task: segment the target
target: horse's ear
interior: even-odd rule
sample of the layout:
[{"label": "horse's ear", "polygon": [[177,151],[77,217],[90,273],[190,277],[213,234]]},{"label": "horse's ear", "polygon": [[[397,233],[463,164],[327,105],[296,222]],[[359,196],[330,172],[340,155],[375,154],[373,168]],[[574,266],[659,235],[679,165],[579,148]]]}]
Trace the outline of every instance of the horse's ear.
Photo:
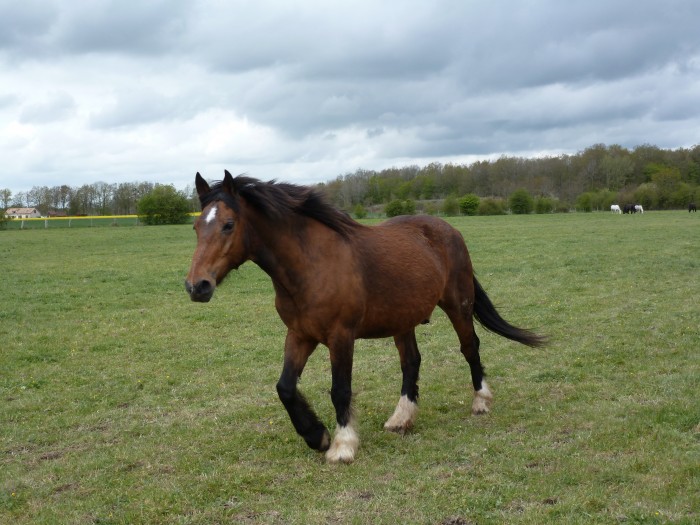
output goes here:
[{"label": "horse's ear", "polygon": [[233,177],[228,170],[225,170],[225,175],[222,183],[222,187],[225,191],[231,195],[234,195],[236,190],[235,189],[234,181]]},{"label": "horse's ear", "polygon": [[195,178],[195,184],[196,190],[200,199],[200,200],[206,195],[210,192],[210,188],[208,184],[198,171]]}]

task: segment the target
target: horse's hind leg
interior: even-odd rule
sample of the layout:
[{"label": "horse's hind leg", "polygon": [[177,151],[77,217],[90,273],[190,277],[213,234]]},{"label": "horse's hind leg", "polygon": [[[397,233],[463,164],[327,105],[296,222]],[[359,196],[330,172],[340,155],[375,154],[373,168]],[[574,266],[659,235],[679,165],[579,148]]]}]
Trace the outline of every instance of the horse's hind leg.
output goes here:
[{"label": "horse's hind leg", "polygon": [[403,433],[411,429],[414,424],[417,413],[418,388],[417,384],[421,359],[416,340],[415,331],[396,337],[394,339],[399,352],[403,379],[400,399],[394,413],[387,421],[384,426],[386,430]]},{"label": "horse's hind leg", "polygon": [[484,378],[484,370],[480,360],[479,350],[480,342],[474,328],[471,305],[466,301],[456,306],[441,305],[451,321],[460,341],[460,349],[470,367],[471,377],[474,390],[474,397],[472,407],[472,414],[477,415],[489,412],[489,405],[492,400],[493,396]]}]

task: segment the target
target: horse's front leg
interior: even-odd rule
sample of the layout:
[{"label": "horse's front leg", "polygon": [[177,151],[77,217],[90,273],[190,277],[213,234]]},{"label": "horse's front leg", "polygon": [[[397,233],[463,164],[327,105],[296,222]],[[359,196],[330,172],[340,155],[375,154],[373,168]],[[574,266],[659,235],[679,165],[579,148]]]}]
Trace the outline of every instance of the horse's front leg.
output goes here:
[{"label": "horse's front leg", "polygon": [[403,434],[413,427],[418,411],[418,382],[421,359],[416,340],[415,331],[411,332],[394,338],[399,354],[403,379],[400,399],[392,416],[385,422],[384,429]]},{"label": "horse's front leg", "polygon": [[359,447],[359,437],[356,430],[354,417],[352,409],[352,389],[351,389],[354,343],[352,337],[337,338],[329,345],[332,375],[331,397],[336,413],[337,428],[331,445],[326,454],[327,461],[331,463],[350,463],[354,461],[355,455]]},{"label": "horse's front leg", "polygon": [[313,411],[304,397],[298,390],[297,384],[308,358],[317,346],[317,342],[298,336],[290,331],[287,335],[285,346],[284,365],[282,373],[277,385],[277,392],[290,417],[292,423],[298,434],[302,436],[310,448],[325,452],[330,447],[330,434],[326,428]]}]

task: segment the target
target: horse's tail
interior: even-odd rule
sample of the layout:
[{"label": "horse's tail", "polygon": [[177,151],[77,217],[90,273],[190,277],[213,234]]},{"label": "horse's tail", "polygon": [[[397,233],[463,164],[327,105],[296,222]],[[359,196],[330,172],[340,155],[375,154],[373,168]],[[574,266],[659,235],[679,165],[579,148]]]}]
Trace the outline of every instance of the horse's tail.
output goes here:
[{"label": "horse's tail", "polygon": [[544,346],[547,342],[546,338],[528,330],[516,327],[507,322],[498,312],[488,296],[475,277],[473,279],[475,291],[474,315],[483,327],[497,334],[514,341],[533,347]]}]

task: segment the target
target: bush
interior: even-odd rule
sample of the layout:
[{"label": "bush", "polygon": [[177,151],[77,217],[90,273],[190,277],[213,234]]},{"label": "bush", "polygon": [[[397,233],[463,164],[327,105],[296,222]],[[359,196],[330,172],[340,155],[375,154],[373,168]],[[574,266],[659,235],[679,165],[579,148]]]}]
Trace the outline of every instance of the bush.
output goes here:
[{"label": "bush", "polygon": [[480,200],[478,196],[474,194],[465,194],[459,201],[459,206],[460,212],[464,215],[472,216],[477,214]]},{"label": "bush", "polygon": [[545,214],[554,212],[556,201],[549,197],[539,197],[535,199],[535,212],[538,214]]},{"label": "bush", "polygon": [[359,203],[354,206],[353,211],[355,218],[360,219],[366,218],[367,214],[367,210],[366,209],[363,205]]},{"label": "bush", "polygon": [[528,214],[532,212],[534,205],[533,199],[527,191],[528,190],[520,189],[511,194],[509,201],[509,206],[513,214]]},{"label": "bush", "polygon": [[171,224],[183,224],[188,222],[189,218],[189,200],[185,195],[178,191],[171,185],[158,185],[149,193],[143,196],[137,203],[137,212],[140,220],[148,225]]},{"label": "bush", "polygon": [[432,216],[436,215],[438,211],[436,205],[432,202],[430,202],[425,205],[424,209],[424,213],[425,213]]},{"label": "bush", "polygon": [[505,215],[505,208],[504,203],[502,199],[489,198],[485,198],[480,200],[478,211],[478,215]]},{"label": "bush", "polygon": [[658,208],[658,191],[655,183],[643,183],[634,190],[633,197],[634,202],[642,205],[646,209]]},{"label": "bush", "polygon": [[406,215],[414,215],[416,212],[416,204],[414,200],[409,199],[409,200],[404,201],[403,206],[403,214]]},{"label": "bush", "polygon": [[405,201],[397,199],[392,201],[385,206],[385,214],[389,217],[393,217],[401,215],[411,215],[415,214],[416,208],[416,203],[412,200],[407,200]]},{"label": "bush", "polygon": [[459,204],[455,195],[449,194],[445,199],[442,206],[442,211],[445,216],[453,216],[459,214]]},{"label": "bush", "polygon": [[579,195],[576,201],[576,207],[578,211],[591,212],[593,207],[593,196],[591,192],[586,192],[580,195]]}]

